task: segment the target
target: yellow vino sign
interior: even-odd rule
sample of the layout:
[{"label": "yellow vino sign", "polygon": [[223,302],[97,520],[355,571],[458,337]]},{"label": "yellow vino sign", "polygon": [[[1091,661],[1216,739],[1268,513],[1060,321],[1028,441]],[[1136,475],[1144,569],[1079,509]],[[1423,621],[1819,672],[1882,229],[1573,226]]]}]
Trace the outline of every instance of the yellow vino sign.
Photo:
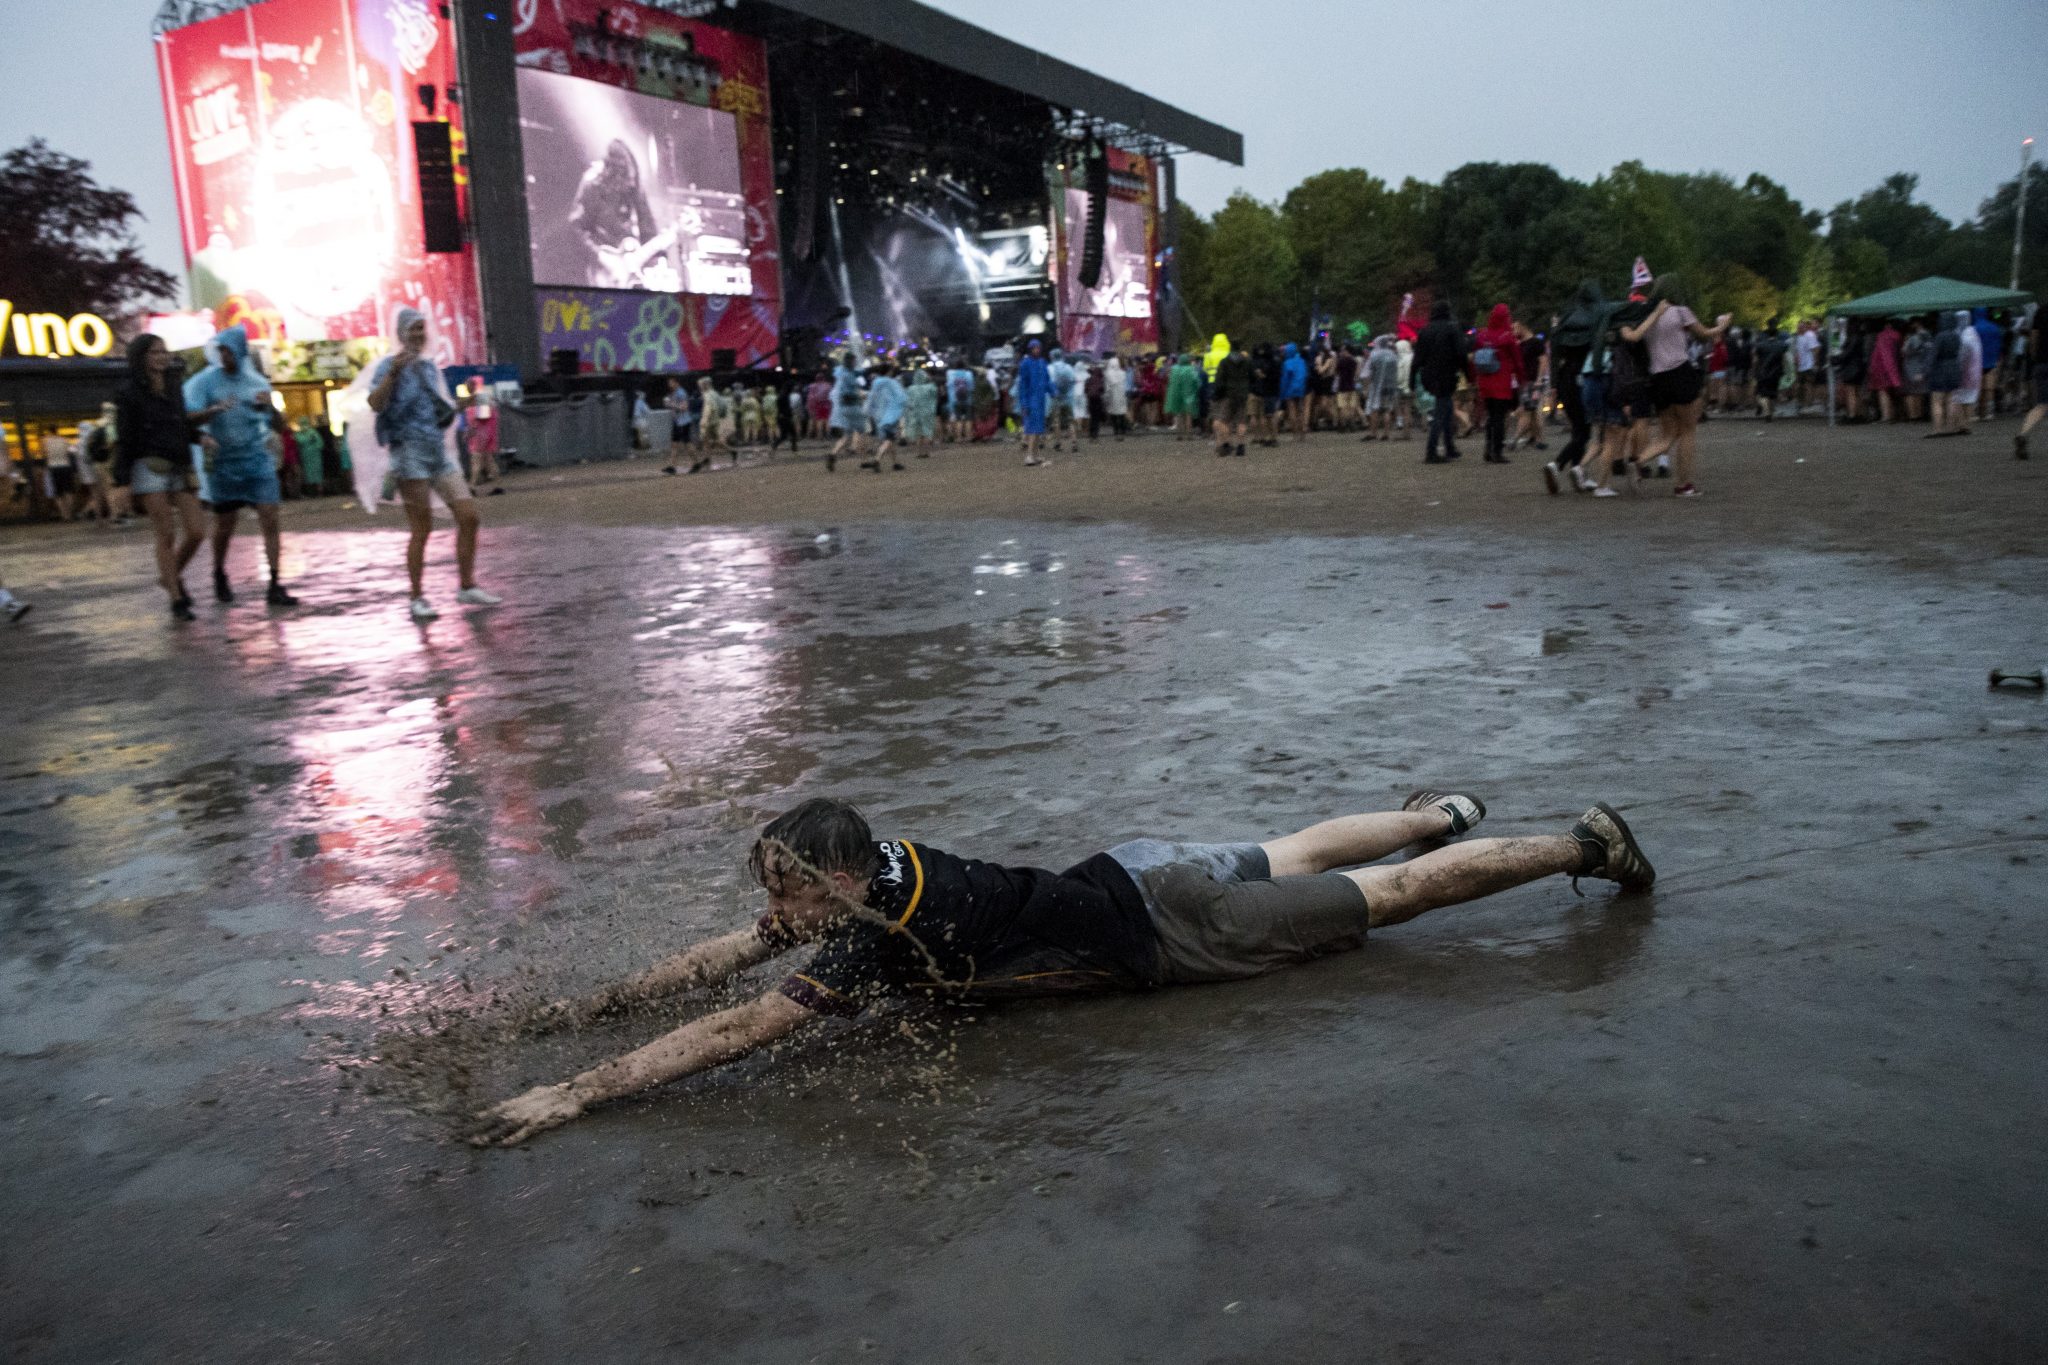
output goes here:
[{"label": "yellow vino sign", "polygon": [[113,349],[115,339],[112,327],[96,314],[80,313],[67,318],[53,313],[18,313],[10,300],[0,299],[0,354],[4,354],[11,342],[14,353],[20,356],[44,358],[103,357]]}]

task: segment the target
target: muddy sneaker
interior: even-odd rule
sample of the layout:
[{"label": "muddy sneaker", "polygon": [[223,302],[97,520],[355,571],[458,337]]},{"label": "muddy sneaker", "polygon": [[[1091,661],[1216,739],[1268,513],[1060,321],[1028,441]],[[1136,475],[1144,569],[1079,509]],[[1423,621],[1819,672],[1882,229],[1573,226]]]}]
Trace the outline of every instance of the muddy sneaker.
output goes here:
[{"label": "muddy sneaker", "polygon": [[1593,877],[1614,881],[1625,890],[1646,890],[1654,883],[1656,873],[1619,813],[1604,802],[1590,808],[1571,829],[1569,835],[1581,845],[1583,860],[1572,878]]},{"label": "muddy sneaker", "polygon": [[437,618],[440,613],[423,597],[415,597],[411,599],[409,611],[413,620],[421,622],[429,621]]},{"label": "muddy sneaker", "polygon": [[1451,821],[1450,835],[1457,836],[1466,833],[1485,817],[1486,809],[1482,801],[1475,797],[1460,793],[1444,793],[1423,789],[1413,793],[1402,803],[1403,812],[1440,811],[1448,816]]}]

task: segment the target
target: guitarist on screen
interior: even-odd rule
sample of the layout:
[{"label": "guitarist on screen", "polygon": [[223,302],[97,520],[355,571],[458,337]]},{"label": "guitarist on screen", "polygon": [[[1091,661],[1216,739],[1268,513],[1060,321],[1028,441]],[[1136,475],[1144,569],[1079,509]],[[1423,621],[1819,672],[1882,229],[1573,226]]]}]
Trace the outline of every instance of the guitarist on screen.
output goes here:
[{"label": "guitarist on screen", "polygon": [[643,268],[672,245],[673,235],[659,232],[651,207],[642,187],[638,163],[625,142],[614,139],[607,148],[603,160],[591,164],[582,177],[569,216],[570,227],[579,232],[591,255],[591,284],[596,287],[629,288],[638,286]]}]

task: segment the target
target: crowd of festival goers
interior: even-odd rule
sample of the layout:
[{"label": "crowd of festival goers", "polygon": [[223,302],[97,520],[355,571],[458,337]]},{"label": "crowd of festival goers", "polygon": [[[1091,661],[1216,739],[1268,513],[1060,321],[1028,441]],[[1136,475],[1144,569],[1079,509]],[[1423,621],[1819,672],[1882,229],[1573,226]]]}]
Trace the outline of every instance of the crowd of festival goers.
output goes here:
[{"label": "crowd of festival goers", "polygon": [[1483,461],[1506,464],[1516,448],[1561,449],[1539,466],[1548,488],[1608,498],[1663,477],[1678,497],[1697,497],[1697,426],[1714,417],[1830,416],[1844,423],[1924,422],[1928,438],[1958,436],[2005,411],[2027,411],[2026,432],[2045,415],[2034,394],[2035,315],[1986,310],[1851,321],[1831,331],[1819,318],[1747,329],[1695,315],[1676,276],[1654,276],[1640,259],[1618,299],[1590,280],[1546,318],[1516,318],[1504,303],[1467,322],[1443,300],[1426,309],[1404,297],[1394,324],[1377,336],[1238,346],[1219,334],[1202,354],[1075,353],[1030,337],[971,361],[908,346],[865,359],[850,349],[808,378],[788,375],[768,385],[666,382],[676,472],[700,472],[750,446],[827,442],[826,470],[846,456],[878,474],[949,443],[1015,439],[1032,468],[1086,441],[1150,430],[1209,444],[1224,458],[1321,431],[1356,433],[1362,441],[1422,440],[1427,464],[1461,459],[1460,440],[1476,439]]}]

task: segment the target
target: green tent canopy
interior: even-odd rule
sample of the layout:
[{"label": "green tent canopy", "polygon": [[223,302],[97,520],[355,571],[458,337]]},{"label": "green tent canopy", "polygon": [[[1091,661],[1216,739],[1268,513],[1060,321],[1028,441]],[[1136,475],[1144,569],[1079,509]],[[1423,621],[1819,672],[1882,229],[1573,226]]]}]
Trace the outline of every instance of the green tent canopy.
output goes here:
[{"label": "green tent canopy", "polygon": [[1939,276],[1930,276],[1899,287],[1833,306],[1828,311],[1830,316],[1863,317],[1905,316],[1982,307],[2021,307],[2033,300],[2030,293],[1965,282]]}]

